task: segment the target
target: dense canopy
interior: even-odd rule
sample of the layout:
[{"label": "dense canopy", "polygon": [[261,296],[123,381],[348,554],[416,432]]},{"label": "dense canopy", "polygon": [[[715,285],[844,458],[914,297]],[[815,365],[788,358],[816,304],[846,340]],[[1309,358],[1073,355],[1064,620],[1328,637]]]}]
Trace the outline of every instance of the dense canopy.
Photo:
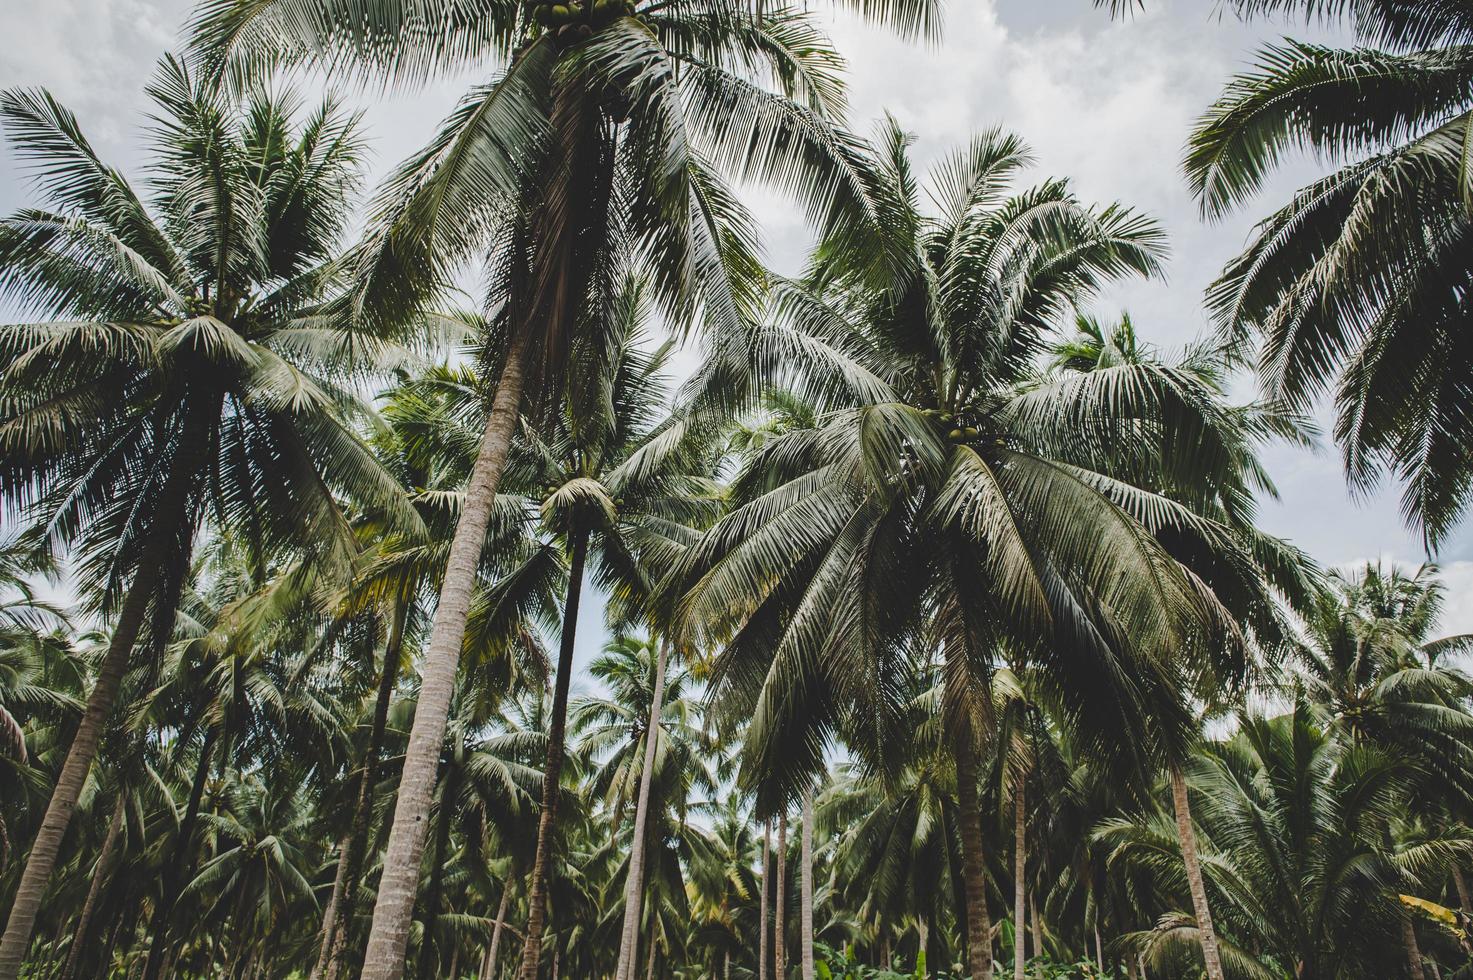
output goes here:
[{"label": "dense canopy", "polygon": [[[1355,38],[1345,50],[1285,39],[1231,80],[1189,134],[1182,176],[1209,220],[1248,203],[1289,150],[1313,149],[1332,171],[1269,212],[1201,301],[1212,332],[1180,350],[1150,345],[1153,310],[1110,310],[1100,297],[1125,282],[1163,278],[1169,242],[1160,222],[1128,201],[1094,201],[1036,165],[1024,133],[926,133],[953,148],[922,166],[913,134],[888,115],[865,137],[848,116],[844,59],[809,6],[739,0],[201,0],[147,85],[146,163],[127,173],[98,156],[82,119],[40,87],[0,92],[0,125],[28,179],[28,205],[1,220],[0,412],[0,980],[572,978],[1357,980],[1473,977],[1473,637],[1444,633],[1448,589],[1435,564],[1332,567],[1259,526],[1259,504],[1277,496],[1267,450],[1312,447],[1325,400],[1352,489],[1396,480],[1408,523],[1433,549],[1460,525],[1472,495],[1473,6],[1466,0],[1230,0],[1235,14],[1323,19]],[[425,147],[368,188],[359,93],[421,84],[481,72]],[[747,193],[756,184],[783,195],[809,223],[813,243],[800,270],[768,268]],[[836,6],[917,44],[946,36],[940,0],[844,0]]]}]

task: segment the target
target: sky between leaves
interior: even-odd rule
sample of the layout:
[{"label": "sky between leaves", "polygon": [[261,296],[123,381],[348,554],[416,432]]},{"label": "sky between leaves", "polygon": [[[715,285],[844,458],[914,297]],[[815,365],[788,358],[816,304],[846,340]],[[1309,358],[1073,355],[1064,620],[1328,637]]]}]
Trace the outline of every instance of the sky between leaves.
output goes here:
[{"label": "sky between leaves", "polygon": [[[982,128],[1000,124],[1027,139],[1039,160],[1035,175],[1069,176],[1084,200],[1120,200],[1161,219],[1173,243],[1168,282],[1131,283],[1109,291],[1093,309],[1106,318],[1128,309],[1145,340],[1169,350],[1203,334],[1202,291],[1227,259],[1243,246],[1252,221],[1320,170],[1314,160],[1298,159],[1277,174],[1256,203],[1226,222],[1210,226],[1199,219],[1178,171],[1181,149],[1191,122],[1217,94],[1228,75],[1246,66],[1261,42],[1289,35],[1308,40],[1344,41],[1317,25],[1276,21],[1241,24],[1210,0],[1148,0],[1146,9],[1117,22],[1087,0],[949,0],[943,43],[931,47],[904,42],[840,16],[832,18],[832,34],[850,65],[851,124],[862,133],[887,109],[916,137],[916,160],[923,165]],[[160,54],[176,45],[192,0],[0,0],[0,86],[45,86],[73,110],[103,157],[133,174],[142,161],[139,127],[145,124],[143,86]],[[1403,528],[1393,486],[1361,501],[1350,498],[1333,448],[1310,452],[1282,447],[1269,450],[1266,461],[1284,499],[1262,506],[1264,529],[1290,539],[1330,566],[1383,557],[1415,565],[1426,557],[1419,537]],[[349,92],[350,100],[366,107],[374,179],[424,143],[476,74],[404,94]],[[748,199],[762,223],[769,262],[780,271],[796,271],[809,241],[798,211],[785,201],[753,190]],[[1437,554],[1450,590],[1444,632],[1473,632],[1473,519]],[[0,212],[7,213],[28,202],[24,171],[7,149],[0,149]],[[602,644],[598,603],[588,603],[580,630],[580,662]],[[1244,398],[1253,390],[1245,378],[1236,387]]]}]

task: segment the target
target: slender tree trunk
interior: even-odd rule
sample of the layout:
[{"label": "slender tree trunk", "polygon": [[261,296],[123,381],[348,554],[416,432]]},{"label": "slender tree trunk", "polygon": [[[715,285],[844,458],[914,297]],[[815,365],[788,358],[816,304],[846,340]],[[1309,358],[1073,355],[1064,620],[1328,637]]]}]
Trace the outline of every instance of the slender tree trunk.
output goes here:
[{"label": "slender tree trunk", "polygon": [[1026,969],[1026,927],[1025,923],[1026,881],[1026,781],[1020,778],[1014,792],[1014,980],[1024,980]]},{"label": "slender tree trunk", "polygon": [[480,972],[480,980],[494,980],[498,964],[498,952],[508,908],[511,891],[509,879],[504,885],[493,928],[490,942]]},{"label": "slender tree trunk", "polygon": [[1425,980],[1425,974],[1422,959],[1413,921],[1410,915],[1403,915],[1402,920],[1402,929],[1403,941],[1408,963],[1408,971],[1409,980]]},{"label": "slender tree trunk", "polygon": [[1139,964],[1136,958],[1127,955],[1126,959],[1127,971],[1127,980],[1139,980]]},{"label": "slender tree trunk", "polygon": [[157,980],[163,972],[171,914],[183,884],[186,864],[192,851],[193,838],[218,730],[209,728],[201,747],[185,815],[169,862],[163,871],[160,902],[155,907],[150,924],[150,944],[142,980]]},{"label": "slender tree trunk", "polygon": [[1040,957],[1044,954],[1042,932],[1042,928],[1038,913],[1036,901],[1030,892],[1029,902],[1030,906],[1030,915],[1034,957]]},{"label": "slender tree trunk", "polygon": [[23,871],[0,945],[0,980],[16,980],[30,943],[35,921],[65,833],[103,735],[103,731],[131,659],[131,653],[144,624],[148,606],[160,578],[164,547],[155,547],[147,560],[141,562],[125,597],[96,680],[88,696],[86,708],[70,746]]},{"label": "slender tree trunk", "polygon": [[125,802],[125,797],[120,793],[115,803],[107,832],[92,877],[73,937],[72,945],[61,973],[61,980],[71,980],[75,977],[89,939],[90,927],[103,887],[110,878],[113,859],[122,833]]},{"label": "slender tree trunk", "polygon": [[975,749],[970,733],[962,733],[955,740],[955,749],[958,786],[958,819],[962,848],[962,866],[966,905],[967,943],[971,980],[992,980],[991,923],[986,901],[986,874]]},{"label": "slender tree trunk", "polygon": [[800,902],[801,967],[803,980],[815,980],[813,903],[814,891],[813,864],[813,811],[812,786],[807,786],[804,790],[802,806]]},{"label": "slender tree trunk", "polygon": [[334,896],[324,920],[322,943],[312,980],[321,980],[325,976],[333,980],[342,975],[348,944],[348,937],[357,904],[357,896],[366,852],[374,791],[379,777],[382,751],[392,697],[402,665],[403,640],[409,604],[396,595],[391,610],[382,668],[377,689],[369,741],[364,758],[352,822],[346,845],[340,852],[339,875],[342,885],[340,895],[335,881]]},{"label": "slender tree trunk", "polygon": [[432,857],[429,887],[425,896],[423,938],[420,947],[418,966],[418,980],[431,980],[438,968],[437,942],[435,933],[443,891],[445,852],[448,845],[455,798],[459,792],[461,769],[453,765],[447,774],[442,791]]},{"label": "slender tree trunk", "polygon": [[514,331],[467,489],[446,567],[423,666],[420,691],[384,860],[361,980],[398,980],[402,976],[431,803],[468,615],[487,528],[517,421],[524,383],[527,340],[525,327]]},{"label": "slender tree trunk", "polygon": [[1097,963],[1100,973],[1103,974],[1104,970],[1104,962],[1103,949],[1100,931],[1097,922],[1093,928]]},{"label": "slender tree trunk", "polygon": [[768,943],[771,924],[770,920],[769,897],[771,889],[771,820],[764,821],[763,828],[761,891],[759,906],[758,980],[770,980],[769,966]]},{"label": "slender tree trunk", "polygon": [[339,855],[329,902],[324,913],[318,956],[308,980],[323,980],[329,965],[329,960],[338,932],[338,926],[345,889],[349,860],[349,854],[353,833],[351,828],[340,840],[338,847]]},{"label": "slender tree trunk", "polygon": [[1473,901],[1470,897],[1469,887],[1463,873],[1459,867],[1453,865],[1452,876],[1459,899],[1461,909],[1465,914],[1473,915]]},{"label": "slender tree trunk", "polygon": [[520,974],[522,980],[537,980],[542,935],[545,923],[547,880],[549,874],[564,752],[565,723],[577,619],[589,534],[586,530],[576,532],[572,543],[568,584],[549,732],[547,758],[535,856],[529,887],[529,908],[526,940]]},{"label": "slender tree trunk", "polygon": [[775,862],[775,897],[774,904],[775,916],[773,944],[774,948],[774,975],[777,980],[786,980],[786,950],[785,946],[786,904],[785,882],[786,878],[786,836],[787,822],[785,813],[778,818]]},{"label": "slender tree trunk", "polygon": [[1193,828],[1186,779],[1183,771],[1178,763],[1172,762],[1169,772],[1178,834],[1201,943],[1208,980],[1225,980],[1202,872],[1197,851],[1195,832]]},{"label": "slender tree trunk", "polygon": [[120,939],[127,948],[128,938],[134,932],[140,910],[141,898],[137,889],[126,888],[122,911],[109,935],[102,957],[100,970],[107,976],[111,976],[110,968]]},{"label": "slender tree trunk", "polygon": [[917,920],[917,931],[918,947],[916,960],[917,972],[923,980],[929,976],[929,967],[927,953],[929,942],[929,921],[923,917]]},{"label": "slender tree trunk", "polygon": [[641,913],[648,813],[652,778],[658,746],[669,645],[663,641],[659,644],[650,715],[646,731],[646,742],[637,800],[634,830],[625,890],[624,916],[616,980],[631,980],[637,953],[639,924]]}]

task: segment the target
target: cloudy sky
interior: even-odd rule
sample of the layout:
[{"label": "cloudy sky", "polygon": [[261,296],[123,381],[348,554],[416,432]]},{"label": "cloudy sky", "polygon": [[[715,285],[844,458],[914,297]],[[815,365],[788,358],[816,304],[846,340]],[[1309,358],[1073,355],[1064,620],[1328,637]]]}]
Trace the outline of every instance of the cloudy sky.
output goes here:
[{"label": "cloudy sky", "polygon": [[[1177,168],[1191,120],[1214,98],[1227,76],[1249,64],[1259,45],[1285,35],[1333,41],[1323,30],[1296,23],[1262,22],[1245,25],[1219,13],[1214,0],[1148,0],[1147,9],[1116,22],[1084,0],[951,0],[943,44],[931,47],[903,42],[838,16],[832,32],[850,64],[852,125],[864,132],[887,109],[915,136],[918,162],[930,161],[980,128],[1001,125],[1019,133],[1034,147],[1039,175],[1068,176],[1086,200],[1125,202],[1157,216],[1172,237],[1168,281],[1115,288],[1095,308],[1105,316],[1129,309],[1142,335],[1163,348],[1180,347],[1205,331],[1201,292],[1227,258],[1242,247],[1254,214],[1262,213],[1318,171],[1313,160],[1298,160],[1282,170],[1257,203],[1236,219],[1210,226],[1198,220]],[[27,4],[11,0],[0,5],[0,86],[45,86],[76,112],[102,155],[128,171],[139,163],[138,129],[145,109],[141,89],[158,55],[176,44],[191,0],[57,0]],[[1366,499],[1349,498],[1333,448],[1313,453],[1284,448],[1267,453],[1283,500],[1264,503],[1263,524],[1333,566],[1380,556],[1414,564],[1426,558],[1420,541],[1400,520],[1394,486]],[[357,94],[367,109],[376,175],[421,145],[475,75],[391,98]],[[1473,523],[1472,519],[1438,554],[1452,594],[1446,628],[1473,631]],[[754,192],[750,201],[763,222],[769,260],[779,268],[794,268],[808,238],[789,203]],[[8,212],[27,200],[23,171],[8,151],[0,151],[0,210]]]}]

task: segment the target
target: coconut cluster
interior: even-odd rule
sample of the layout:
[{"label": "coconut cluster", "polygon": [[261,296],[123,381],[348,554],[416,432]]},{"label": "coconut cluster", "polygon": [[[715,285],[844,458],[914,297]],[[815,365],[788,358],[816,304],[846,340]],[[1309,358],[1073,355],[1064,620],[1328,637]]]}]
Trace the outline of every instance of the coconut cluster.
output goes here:
[{"label": "coconut cluster", "polygon": [[531,14],[534,21],[556,35],[559,40],[565,43],[574,43],[592,36],[594,32],[621,17],[631,16],[634,11],[633,4],[624,0],[597,0],[567,3],[554,0],[538,0],[531,6]]}]

